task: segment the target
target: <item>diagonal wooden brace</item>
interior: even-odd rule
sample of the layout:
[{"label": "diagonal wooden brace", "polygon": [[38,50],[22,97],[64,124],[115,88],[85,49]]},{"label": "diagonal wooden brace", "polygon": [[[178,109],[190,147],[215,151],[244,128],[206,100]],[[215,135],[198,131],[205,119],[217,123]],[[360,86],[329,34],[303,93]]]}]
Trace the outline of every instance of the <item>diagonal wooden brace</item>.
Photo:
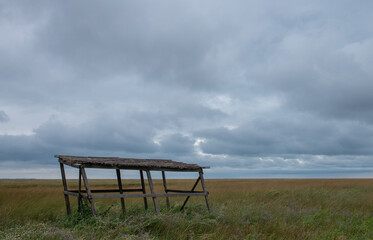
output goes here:
[{"label": "diagonal wooden brace", "polygon": [[89,184],[88,183],[88,179],[84,168],[82,167],[81,166],[81,171],[83,180],[87,193],[87,198],[90,203],[91,207],[92,215],[95,217],[97,217],[96,209],[94,203],[93,198],[92,200],[92,195]]},{"label": "diagonal wooden brace", "polygon": [[[201,178],[199,176],[191,190],[191,192],[193,192],[199,182]],[[189,195],[185,200],[180,210],[181,212],[183,210],[190,197]]]}]

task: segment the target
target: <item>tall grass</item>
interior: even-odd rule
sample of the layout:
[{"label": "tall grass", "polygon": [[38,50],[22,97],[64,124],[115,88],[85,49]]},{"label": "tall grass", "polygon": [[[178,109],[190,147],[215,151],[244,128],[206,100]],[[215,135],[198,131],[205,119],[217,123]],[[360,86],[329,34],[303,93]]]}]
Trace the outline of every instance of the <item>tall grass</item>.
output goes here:
[{"label": "tall grass", "polygon": [[[83,211],[77,212],[76,198],[71,197],[73,215],[66,216],[61,184],[60,180],[0,180],[0,239],[373,239],[373,179],[350,179],[346,180],[324,179],[313,180],[301,179],[298,180],[207,180],[206,185],[210,193],[209,197],[212,210],[207,212],[203,196],[191,198],[183,212],[178,211],[185,198],[171,198],[171,208],[167,210],[164,198],[160,198],[161,215],[156,215],[150,197],[148,201],[151,209],[143,210],[143,199],[126,199],[126,215],[121,215],[120,203],[119,199],[96,200],[99,218],[91,217],[88,204],[84,205]],[[188,189],[193,185],[193,180],[169,180],[168,187]],[[95,180],[90,182],[94,188],[116,188],[116,180]],[[125,187],[137,187],[138,181],[130,180],[126,182]],[[155,179],[156,190],[162,193],[162,182]],[[77,187],[76,181],[68,181],[71,187]]]}]

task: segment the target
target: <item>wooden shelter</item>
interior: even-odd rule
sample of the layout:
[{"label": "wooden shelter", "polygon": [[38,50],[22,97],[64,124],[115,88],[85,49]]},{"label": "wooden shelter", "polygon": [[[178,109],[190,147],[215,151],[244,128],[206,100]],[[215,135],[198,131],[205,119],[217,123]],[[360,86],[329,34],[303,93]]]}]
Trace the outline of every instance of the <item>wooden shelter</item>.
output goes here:
[{"label": "wooden shelter", "polygon": [[[191,196],[204,196],[208,211],[209,209],[208,195],[203,176],[203,169],[209,167],[204,167],[194,164],[188,164],[171,160],[155,159],[139,159],[129,158],[107,157],[85,157],[77,156],[55,155],[60,164],[62,179],[64,190],[63,192],[65,199],[67,214],[71,213],[70,201],[69,196],[75,196],[78,200],[78,209],[80,209],[82,204],[82,198],[87,199],[90,203],[93,216],[97,216],[94,200],[96,198],[120,198],[123,214],[125,211],[125,198],[143,198],[145,209],[148,208],[147,198],[151,196],[156,211],[159,215],[160,211],[157,197],[166,197],[167,208],[170,208],[169,197],[187,196],[180,210],[184,210],[183,209]],[[90,188],[85,168],[96,168],[115,169],[117,178],[118,189],[101,189],[94,190]],[[190,191],[186,190],[179,190],[167,188],[165,171],[190,172],[198,172],[199,176]],[[141,188],[135,189],[126,189],[122,188],[121,170],[138,170],[140,174]],[[67,185],[64,164],[79,169],[79,178],[78,189],[74,190],[69,190]],[[151,171],[161,171],[162,175],[164,190],[165,193],[155,193],[153,182],[151,175]],[[144,177],[143,171],[146,172],[150,190],[150,193],[146,193]],[[200,181],[203,191],[194,191]],[[82,190],[82,179],[86,190]]]}]

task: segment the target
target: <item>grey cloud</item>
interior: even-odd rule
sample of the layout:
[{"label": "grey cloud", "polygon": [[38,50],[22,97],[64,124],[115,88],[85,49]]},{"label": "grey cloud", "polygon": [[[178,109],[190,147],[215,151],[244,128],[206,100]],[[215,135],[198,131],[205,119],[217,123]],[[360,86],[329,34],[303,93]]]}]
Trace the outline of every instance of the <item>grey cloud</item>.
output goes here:
[{"label": "grey cloud", "polygon": [[53,157],[55,154],[78,155],[106,155],[113,156],[134,155],[138,153],[147,154],[155,152],[157,146],[151,142],[151,138],[146,136],[141,136],[136,133],[135,137],[128,132],[124,133],[117,129],[114,131],[105,130],[104,132],[99,130],[99,124],[93,129],[90,128],[94,126],[83,127],[83,126],[78,127],[66,126],[60,123],[48,123],[36,130],[34,135],[28,136],[16,136],[2,135],[0,139],[2,153],[0,161],[37,161],[40,163],[53,163]]},{"label": "grey cloud", "polygon": [[46,163],[50,162],[52,156],[56,154],[98,155],[121,156],[136,156],[168,154],[169,155],[193,153],[193,138],[183,136],[179,134],[174,134],[163,136],[159,146],[155,142],[156,130],[166,128],[169,124],[167,120],[155,114],[147,114],[135,112],[126,117],[117,119],[107,118],[98,118],[85,122],[77,124],[65,124],[56,119],[49,120],[34,130],[34,134],[28,136],[24,135],[17,136],[7,135],[0,135],[0,142],[2,143],[0,149],[2,153],[0,160],[5,161],[33,161],[38,160]]},{"label": "grey cloud", "polygon": [[287,118],[281,118],[269,120],[261,119],[248,123],[232,130],[225,128],[211,129],[202,131],[195,133],[198,137],[207,139],[201,146],[203,152],[213,154],[222,154],[246,156],[272,156],[277,154],[279,156],[290,154],[336,155],[362,155],[360,154],[372,155],[373,151],[371,145],[373,142],[373,127],[367,128],[365,125],[358,122],[347,122],[335,124],[335,122],[321,121],[309,116],[299,116],[295,119],[290,116]]},{"label": "grey cloud", "polygon": [[106,118],[101,119],[97,119],[74,126],[69,125],[65,125],[59,122],[48,122],[34,131],[42,141],[59,147],[59,145],[71,148],[78,148],[96,150],[116,151],[149,153],[156,151],[156,145],[151,141],[154,136],[154,130],[148,125],[141,123],[140,120],[122,119],[116,121]]},{"label": "grey cloud", "polygon": [[160,140],[161,151],[168,154],[188,154],[192,153],[194,149],[193,145],[194,143],[194,139],[190,137],[184,136],[180,134],[171,134],[173,135],[168,135],[162,138],[161,142]]},{"label": "grey cloud", "polygon": [[[223,1],[150,2],[97,1],[83,2],[69,1],[59,2],[39,1],[27,2],[3,1],[0,6],[0,101],[11,117],[11,122],[4,111],[0,112],[0,134],[1,160],[23,161],[33,159],[48,162],[52,154],[86,154],[173,158],[189,162],[194,160],[219,168],[229,167],[286,168],[288,173],[295,169],[319,169],[323,166],[350,168],[355,165],[370,166],[368,159],[371,155],[373,120],[372,73],[373,30],[370,24],[373,6],[372,1],[363,1],[359,4],[348,1],[289,1],[280,2],[246,1],[229,2]],[[28,124],[31,115],[35,118],[26,135],[11,136],[7,133]],[[206,139],[200,145],[200,154],[193,145],[197,139]]]},{"label": "grey cloud", "polygon": [[[267,78],[271,88],[282,92],[287,101],[286,103],[287,107],[292,107],[302,111],[310,111],[330,117],[350,119],[357,119],[369,121],[373,120],[372,96],[373,84],[371,80],[373,75],[362,70],[360,66],[353,62],[347,54],[337,53],[342,49],[335,49],[333,51],[323,48],[312,50],[320,52],[318,54],[312,53],[312,56],[305,56],[299,53],[299,58],[309,58],[304,62],[297,59],[291,59],[281,64],[276,64],[271,69]],[[276,79],[271,78],[274,75],[278,75]],[[311,41],[307,40],[305,44]],[[281,59],[282,63],[285,60]]]},{"label": "grey cloud", "polygon": [[48,148],[47,144],[32,136],[24,136],[26,135],[18,136],[4,135],[0,135],[0,143],[1,141],[0,148],[1,152],[0,161],[8,161],[21,162],[21,167],[23,167],[22,162],[29,161],[36,161],[45,162],[45,159],[50,159],[53,155],[53,149]]},{"label": "grey cloud", "polygon": [[8,122],[10,119],[8,115],[3,111],[0,110],[0,122]]},{"label": "grey cloud", "polygon": [[212,77],[211,72],[203,68],[203,62],[211,41],[209,33],[210,29],[202,24],[196,24],[202,16],[197,13],[193,19],[185,15],[188,11],[188,6],[183,7],[171,2],[160,4],[150,10],[139,3],[126,3],[118,1],[111,4],[103,4],[99,2],[92,2],[88,8],[86,4],[71,2],[71,4],[63,4],[52,9],[48,15],[49,19],[48,23],[38,34],[40,49],[52,57],[58,56],[57,62],[71,66],[72,65],[79,66],[79,70],[75,72],[79,78],[89,80],[98,79],[110,76],[113,72],[118,73],[128,72],[140,75],[146,81],[166,82],[171,85],[175,83],[190,87],[210,87],[214,85],[218,76]]}]

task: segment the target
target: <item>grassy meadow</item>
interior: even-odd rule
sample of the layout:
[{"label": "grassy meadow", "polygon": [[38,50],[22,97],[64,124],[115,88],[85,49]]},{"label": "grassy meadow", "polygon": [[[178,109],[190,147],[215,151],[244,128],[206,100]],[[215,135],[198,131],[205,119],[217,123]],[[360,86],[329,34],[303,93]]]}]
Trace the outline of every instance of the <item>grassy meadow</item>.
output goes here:
[{"label": "grassy meadow", "polygon": [[[94,219],[89,212],[89,206],[85,205],[82,212],[77,212],[77,199],[71,196],[73,215],[66,216],[61,180],[0,180],[0,239],[197,239],[373,239],[373,179],[347,179],[247,180],[234,180],[230,179],[214,180],[206,179],[211,211],[207,211],[203,197],[192,197],[183,212],[178,211],[185,198],[170,198],[171,208],[167,210],[164,198],[159,198],[161,209],[161,215],[156,215],[150,198],[148,199],[149,209],[145,212],[142,199],[126,199],[127,211],[125,215],[121,214],[119,199],[96,200],[99,217]],[[167,183],[169,188],[190,189],[195,180],[171,180]],[[91,180],[92,189],[117,187],[116,180]],[[141,183],[136,180],[126,180],[124,188],[137,188]],[[155,180],[155,186],[158,192],[163,192],[162,180]],[[69,180],[69,187],[77,187],[77,181]]]}]

